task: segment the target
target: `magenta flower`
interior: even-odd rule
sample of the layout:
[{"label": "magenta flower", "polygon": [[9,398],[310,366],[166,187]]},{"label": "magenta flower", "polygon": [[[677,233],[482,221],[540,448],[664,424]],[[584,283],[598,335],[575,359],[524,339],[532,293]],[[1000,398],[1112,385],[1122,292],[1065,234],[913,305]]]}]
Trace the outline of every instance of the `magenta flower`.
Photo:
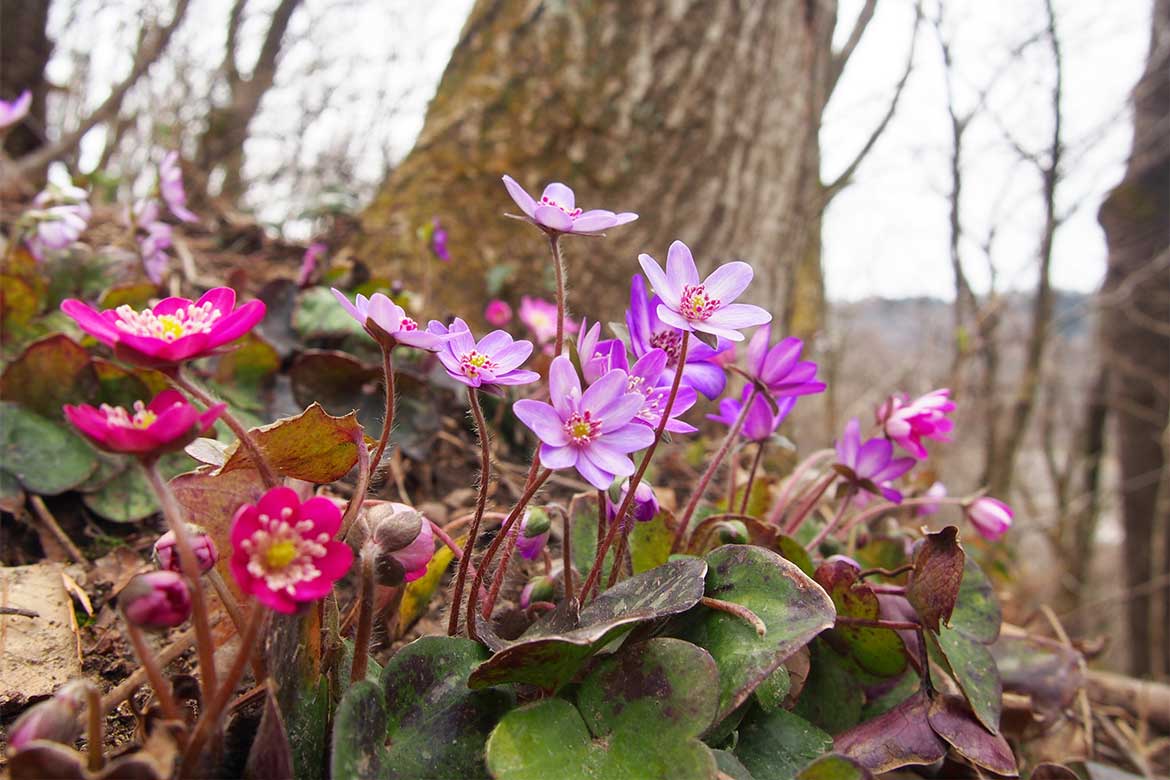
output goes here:
[{"label": "magenta flower", "polygon": [[570,359],[563,355],[552,360],[549,380],[551,404],[529,399],[517,401],[513,406],[516,416],[541,439],[540,457],[544,466],[554,469],[575,468],[584,479],[598,489],[606,489],[616,476],[631,476],[636,469],[627,454],[650,446],[655,432],[635,419],[645,400],[641,394],[627,391],[628,377],[624,371],[612,370],[582,393],[579,379]]},{"label": "magenta flower", "polygon": [[186,207],[187,198],[184,188],[181,168],[179,164],[179,154],[176,150],[166,153],[159,167],[159,191],[163,199],[174,216],[185,222],[198,222],[198,217]]},{"label": "magenta flower", "polygon": [[938,389],[911,401],[904,395],[893,395],[879,407],[876,417],[887,436],[916,458],[925,459],[928,455],[922,439],[932,439],[938,441],[950,441],[948,434],[953,428],[953,423],[946,415],[955,410],[955,403],[949,399],[949,389]]},{"label": "magenta flower", "polygon": [[535,372],[518,368],[531,354],[533,347],[529,341],[514,341],[511,335],[501,330],[493,331],[476,342],[467,324],[457,317],[449,328],[436,321],[428,323],[428,331],[436,335],[451,337],[437,355],[451,377],[468,386],[500,394],[502,386],[523,385],[539,380],[540,375]]},{"label": "magenta flower", "polygon": [[[642,481],[637,486],[629,513],[637,522],[649,522],[659,513],[660,506],[653,489],[649,483]],[[620,495],[616,502],[610,499],[609,493],[606,494],[606,512],[607,520],[612,522],[625,500],[629,489],[629,481],[625,480],[622,484]]]},{"label": "magenta flower", "polygon": [[835,467],[851,484],[855,490],[860,489],[876,495],[880,494],[893,503],[900,503],[903,495],[889,484],[915,466],[915,459],[910,457],[894,458],[892,444],[885,438],[873,438],[861,443],[859,421],[854,417],[846,426],[844,434],[836,445],[838,461]]},{"label": "magenta flower", "polygon": [[[201,573],[205,573],[214,567],[218,559],[218,551],[212,538],[201,527],[187,523],[188,536]],[[181,573],[181,568],[175,535],[173,531],[168,530],[156,542],[153,548],[153,560],[160,569]]]},{"label": "magenta flower", "polygon": [[326,253],[328,248],[326,244],[319,242],[313,242],[306,248],[298,274],[297,285],[302,289],[308,287],[316,274],[321,257]]},{"label": "magenta flower", "polygon": [[522,517],[519,535],[516,542],[516,550],[525,560],[534,560],[539,558],[546,545],[550,535],[550,523],[548,515],[542,508],[529,508]]},{"label": "magenta flower", "polygon": [[486,305],[484,313],[484,319],[490,325],[497,328],[502,328],[511,321],[513,314],[511,307],[504,301],[500,299],[493,299]]},{"label": "magenta flower", "polygon": [[685,331],[699,331],[736,341],[744,339],[739,329],[763,324],[771,321],[771,314],[756,305],[732,303],[749,285],[753,277],[753,270],[749,264],[737,261],[722,265],[701,282],[691,251],[682,241],[674,241],[669,248],[665,274],[654,258],[646,254],[639,255],[639,261],[652,287],[662,300],[657,309],[658,316],[663,322]]},{"label": "magenta flower", "polygon": [[349,546],[332,538],[341,525],[341,512],[333,502],[323,497],[314,497],[302,503],[290,487],[276,487],[267,491],[255,505],[245,504],[238,509],[232,521],[230,535],[233,551],[229,566],[240,589],[271,609],[288,614],[294,613],[300,604],[323,598],[349,569],[354,556]]},{"label": "magenta flower", "polygon": [[169,389],[161,392],[147,406],[141,401],[134,403],[133,412],[123,407],[81,405],[77,406],[67,405],[63,407],[66,418],[97,447],[105,451],[154,457],[161,454],[180,450],[196,438],[209,430],[226,408],[225,404],[218,404],[201,413],[177,391]]},{"label": "magenta flower", "polygon": [[511,176],[504,175],[503,180],[508,191],[515,203],[524,213],[528,221],[551,234],[565,234],[593,235],[614,227],[634,221],[639,215],[632,213],[616,213],[605,210],[592,210],[585,212],[575,206],[575,196],[572,189],[561,183],[551,183],[545,189],[538,204]]},{"label": "magenta flower", "polygon": [[127,305],[99,312],[77,299],[66,299],[61,305],[62,310],[76,321],[82,330],[113,349],[116,356],[129,362],[146,367],[162,367],[213,354],[218,348],[244,335],[264,317],[265,304],[257,299],[235,309],[236,292],[227,286],[209,290],[196,302],[177,297],[165,298],[152,308],[137,312]]},{"label": "magenta flower", "polygon": [[791,337],[783,339],[769,349],[771,324],[758,329],[749,342],[747,352],[747,369],[749,374],[763,383],[774,398],[822,393],[826,387],[824,382],[816,381],[817,363],[799,360],[803,345],[802,340]]},{"label": "magenta flower", "polygon": [[[764,442],[773,435],[795,405],[795,397],[784,397],[776,400],[777,411],[774,413],[766,398],[758,393],[751,404],[741,429],[741,435],[749,441]],[[751,394],[752,387],[744,387],[740,399],[726,398],[722,399],[719,405],[719,414],[708,414],[707,418],[730,427],[734,425]]]},{"label": "magenta flower", "polygon": [[[555,339],[558,314],[556,304],[543,299],[523,296],[518,312],[518,318],[532,333],[535,340],[539,345],[551,342]],[[576,332],[578,326],[570,320],[566,319],[564,330],[567,335]]]},{"label": "magenta flower", "polygon": [[72,185],[60,186],[51,184],[34,198],[31,210],[26,215],[35,223],[35,230],[27,243],[29,249],[35,257],[42,260],[45,250],[62,250],[76,242],[87,228],[92,212],[87,200],[89,194],[83,189]]},{"label": "magenta flower", "polygon": [[190,592],[186,582],[180,574],[167,570],[158,570],[135,576],[118,594],[118,602],[128,622],[141,628],[162,630],[180,625],[190,617],[192,608]]},{"label": "magenta flower", "polygon": [[90,683],[76,680],[65,684],[48,699],[29,707],[12,723],[7,732],[7,747],[10,754],[18,752],[35,740],[44,740],[71,745],[81,731],[78,717],[86,701],[85,688]]},{"label": "magenta flower", "polygon": [[[590,384],[611,371],[617,369],[627,373],[627,392],[636,392],[643,396],[643,404],[635,416],[636,420],[656,430],[669,399],[671,389],[661,383],[667,360],[665,350],[653,349],[643,355],[630,368],[624,344],[616,339],[596,342],[599,324],[595,325],[581,342],[579,353],[585,381]],[[697,428],[676,418],[690,409],[698,401],[695,389],[681,384],[671,408],[665,430],[674,433],[694,433]]]},{"label": "magenta flower", "polygon": [[[631,283],[630,307],[625,316],[630,339],[630,349],[637,359],[654,349],[662,349],[667,355],[667,364],[659,383],[668,386],[672,385],[681,351],[683,331],[662,321],[656,313],[663,300],[657,296],[649,297],[643,277],[635,274]],[[720,339],[716,349],[694,340],[689,344],[681,382],[712,400],[723,392],[727,381],[725,371],[720,362],[720,355],[733,347],[731,343]]]},{"label": "magenta flower", "polygon": [[26,88],[16,98],[11,101],[0,100],[0,131],[22,121],[29,112],[32,100],[32,93]]},{"label": "magenta flower", "polygon": [[431,248],[437,258],[445,262],[449,262],[451,258],[447,244],[448,238],[447,231],[442,226],[438,217],[434,217],[431,241]]},{"label": "magenta flower", "polygon": [[[401,564],[405,572],[405,581],[410,582],[422,577],[425,573],[435,551],[433,530],[429,521],[424,517],[421,523],[419,533],[412,542],[405,547],[388,553]],[[389,506],[396,512],[416,512],[414,508],[402,503],[390,502]]]},{"label": "magenta flower", "polygon": [[996,541],[1011,528],[1014,518],[1014,512],[1007,504],[997,499],[984,496],[976,499],[965,509],[968,518],[979,534],[989,541]]},{"label": "magenta flower", "polygon": [[[945,484],[940,481],[935,481],[922,496],[922,498],[935,499],[945,498],[948,494]],[[940,503],[925,503],[918,506],[915,514],[920,517],[928,516],[937,513],[941,505]]]},{"label": "magenta flower", "polygon": [[376,293],[369,298],[359,293],[354,303],[350,302],[345,294],[335,288],[331,288],[334,295],[349,314],[362,325],[369,335],[389,350],[399,344],[436,353],[443,348],[444,338],[419,327],[416,321],[406,315],[404,310],[382,293]]}]

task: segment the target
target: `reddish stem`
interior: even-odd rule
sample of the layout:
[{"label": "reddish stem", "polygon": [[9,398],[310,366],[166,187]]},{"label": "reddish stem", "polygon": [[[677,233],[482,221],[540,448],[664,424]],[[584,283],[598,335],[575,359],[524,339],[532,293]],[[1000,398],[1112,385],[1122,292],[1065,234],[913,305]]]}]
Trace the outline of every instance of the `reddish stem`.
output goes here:
[{"label": "reddish stem", "polygon": [[[475,513],[468,536],[467,547],[468,551],[474,551],[486,503],[490,477],[490,443],[486,424],[476,389],[469,387],[467,393],[470,406],[475,421],[480,443],[481,463],[480,480]],[[471,554],[460,558],[459,567],[452,593],[452,607],[449,620],[448,631],[449,636],[455,636],[458,628],[458,621],[463,592],[470,565]]]}]

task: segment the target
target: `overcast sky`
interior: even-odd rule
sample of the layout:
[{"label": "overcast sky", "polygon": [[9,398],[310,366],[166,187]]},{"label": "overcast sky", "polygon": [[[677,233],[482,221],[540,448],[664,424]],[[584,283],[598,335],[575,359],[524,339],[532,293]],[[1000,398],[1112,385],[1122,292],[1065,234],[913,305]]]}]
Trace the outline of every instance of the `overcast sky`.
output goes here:
[{"label": "overcast sky", "polygon": [[[276,87],[265,100],[247,150],[251,179],[275,172],[286,164],[290,120],[314,105],[317,116],[304,129],[303,155],[313,156],[344,142],[362,163],[355,175],[369,188],[381,178],[383,150],[400,157],[409,150],[473,0],[354,0],[339,7],[337,0],[308,0],[294,18]],[[831,205],[824,227],[826,277],[830,297],[843,301],[870,296],[951,296],[947,208],[950,134],[941,56],[932,26],[919,27],[914,69],[893,122],[849,187]],[[997,71],[1003,71],[987,101],[989,110],[973,123],[966,143],[964,217],[971,239],[963,247],[968,274],[978,289],[986,289],[989,266],[980,246],[993,225],[997,236],[992,255],[999,288],[1033,286],[1041,216],[1038,175],[1021,161],[1005,134],[1027,150],[1041,150],[1050,127],[1051,55],[1042,40],[1013,60],[1010,50],[1044,26],[1042,0],[947,0],[946,11],[956,62],[956,94],[961,109],[969,108]],[[1150,0],[1054,0],[1065,61],[1064,125],[1069,152],[1058,206],[1069,217],[1058,233],[1052,274],[1059,288],[1095,290],[1104,272],[1105,246],[1095,215],[1102,196],[1120,179],[1130,139],[1128,94],[1140,74],[1148,45]],[[823,177],[829,181],[849,162],[885,110],[909,50],[913,0],[883,0],[831,103],[822,132]],[[105,85],[128,65],[129,45],[91,46],[94,39],[131,41],[138,25],[126,2],[116,10],[99,0],[77,0],[87,24],[72,23],[56,3],[52,26],[62,46],[86,52],[90,103],[101,99]],[[230,0],[195,0],[173,48],[185,58],[213,69],[222,57],[223,28]],[[253,0],[243,36],[257,50],[274,0]],[[276,183],[255,206],[272,215],[295,193]],[[59,53],[49,73],[60,83],[76,79],[76,66]],[[839,38],[845,35],[863,0],[841,0]],[[88,157],[96,159],[101,138],[87,142]],[[167,64],[153,74],[165,84]],[[923,0],[932,15],[937,0]],[[170,2],[140,0],[161,8]]]}]

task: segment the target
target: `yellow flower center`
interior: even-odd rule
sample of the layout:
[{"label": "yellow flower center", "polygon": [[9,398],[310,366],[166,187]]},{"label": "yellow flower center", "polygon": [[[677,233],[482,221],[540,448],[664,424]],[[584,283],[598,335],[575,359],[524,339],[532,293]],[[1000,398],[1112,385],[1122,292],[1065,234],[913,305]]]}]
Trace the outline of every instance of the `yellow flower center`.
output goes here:
[{"label": "yellow flower center", "polygon": [[269,569],[274,570],[282,569],[289,565],[292,561],[298,557],[298,549],[296,544],[289,540],[283,540],[272,544],[265,552],[265,560]]},{"label": "yellow flower center", "polygon": [[576,439],[580,439],[589,437],[591,433],[591,425],[585,421],[579,421],[571,424],[571,436]]},{"label": "yellow flower center", "polygon": [[164,315],[158,318],[162,337],[164,340],[171,341],[181,336],[185,335],[185,328],[182,322],[172,315]]},{"label": "yellow flower center", "polygon": [[471,364],[477,367],[483,367],[487,361],[487,356],[482,354],[473,354],[468,360]]},{"label": "yellow flower center", "polygon": [[142,430],[150,428],[157,420],[157,414],[149,409],[142,409],[135,414],[132,420],[133,427]]}]

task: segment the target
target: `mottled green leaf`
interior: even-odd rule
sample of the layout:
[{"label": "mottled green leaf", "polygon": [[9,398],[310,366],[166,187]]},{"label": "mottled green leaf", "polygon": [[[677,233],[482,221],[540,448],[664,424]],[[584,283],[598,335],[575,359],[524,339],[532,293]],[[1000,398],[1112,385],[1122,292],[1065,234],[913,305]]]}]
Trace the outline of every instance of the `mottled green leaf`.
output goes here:
[{"label": "mottled green leaf", "polygon": [[845,659],[823,641],[815,641],[810,644],[811,654],[810,671],[800,696],[793,711],[802,717],[831,734],[835,734],[850,728],[859,722],[863,703],[863,693],[860,682],[851,674]]},{"label": "mottled green leaf", "polygon": [[739,729],[739,740],[734,752],[755,780],[791,780],[810,762],[832,750],[834,741],[831,736],[799,716],[782,709],[769,713],[756,709],[747,716]]},{"label": "mottled green leaf", "polygon": [[[839,651],[849,653],[863,670],[882,677],[891,677],[901,674],[908,662],[907,653],[901,637],[893,630],[863,626],[838,624],[825,637]],[[870,586],[858,578],[858,571],[850,562],[832,559],[821,564],[816,571],[816,580],[829,594],[839,615],[875,621],[880,618],[880,605],[877,597]]]},{"label": "mottled green leaf", "polygon": [[58,424],[35,414],[14,403],[0,401],[0,462],[5,470],[18,480],[28,491],[42,495],[54,495],[62,493],[84,482],[98,466],[98,460],[93,448],[63,423]]}]

